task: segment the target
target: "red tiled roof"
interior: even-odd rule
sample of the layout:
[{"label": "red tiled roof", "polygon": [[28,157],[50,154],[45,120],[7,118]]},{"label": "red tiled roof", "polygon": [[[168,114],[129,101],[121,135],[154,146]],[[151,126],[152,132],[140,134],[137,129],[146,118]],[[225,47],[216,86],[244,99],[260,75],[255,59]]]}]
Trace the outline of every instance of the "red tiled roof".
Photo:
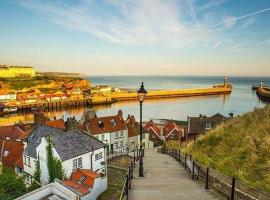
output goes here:
[{"label": "red tiled roof", "polygon": [[89,193],[91,188],[93,187],[95,179],[101,176],[98,174],[88,169],[78,169],[71,174],[70,180],[65,180],[63,183],[64,185],[72,188],[73,189],[74,189],[80,193],[84,196],[85,194]]},{"label": "red tiled roof", "polygon": [[47,121],[46,120],[45,125],[61,129],[65,129],[65,123],[63,119],[59,119],[57,120],[51,121]]},{"label": "red tiled roof", "polygon": [[12,126],[6,126],[0,127],[0,138],[1,140],[5,140],[7,137],[11,139],[12,140],[20,139],[21,136],[26,134],[25,133],[25,132],[18,127],[19,126],[14,125]]},{"label": "red tiled roof", "polygon": [[155,123],[151,120],[144,126],[144,128],[145,130],[154,132],[159,138],[161,135],[161,131]]},{"label": "red tiled roof", "polygon": [[4,166],[13,168],[16,167],[23,168],[23,164],[22,155],[24,149],[23,146],[23,142],[8,140],[1,140],[0,143],[0,158]]},{"label": "red tiled roof", "polygon": [[128,129],[127,128],[125,122],[120,115],[115,115],[117,116],[111,116],[94,118],[90,119],[88,123],[81,125],[80,128],[87,132],[89,131],[90,133],[94,135],[106,133],[119,131]]},{"label": "red tiled roof", "polygon": [[163,129],[163,136],[166,138],[167,137],[175,130],[178,132],[182,132],[182,130],[176,123],[171,120],[171,121],[168,122]]}]

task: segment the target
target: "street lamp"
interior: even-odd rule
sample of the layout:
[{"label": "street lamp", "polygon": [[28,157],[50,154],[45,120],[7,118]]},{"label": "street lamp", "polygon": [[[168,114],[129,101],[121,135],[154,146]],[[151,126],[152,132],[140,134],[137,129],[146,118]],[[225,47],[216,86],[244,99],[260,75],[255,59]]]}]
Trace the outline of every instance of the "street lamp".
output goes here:
[{"label": "street lamp", "polygon": [[143,169],[142,151],[142,104],[147,93],[148,92],[144,89],[144,85],[143,81],[140,88],[137,92],[138,96],[138,99],[140,103],[140,153],[139,157],[140,155],[139,166],[139,176],[142,177],[144,176]]}]

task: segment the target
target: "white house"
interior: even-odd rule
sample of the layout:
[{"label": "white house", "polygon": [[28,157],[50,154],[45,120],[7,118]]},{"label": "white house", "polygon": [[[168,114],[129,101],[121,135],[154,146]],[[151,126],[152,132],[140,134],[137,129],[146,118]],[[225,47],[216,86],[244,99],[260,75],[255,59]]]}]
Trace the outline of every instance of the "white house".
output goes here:
[{"label": "white house", "polygon": [[0,102],[6,102],[14,100],[16,100],[16,93],[11,92],[3,93],[1,91],[0,96]]},{"label": "white house", "polygon": [[[126,125],[128,129],[128,145],[130,150],[135,150],[136,146],[139,147],[140,145],[140,124],[137,122],[136,121],[133,115],[128,115],[128,117],[126,120]],[[149,133],[145,131],[143,127],[142,128],[142,146],[145,148],[151,148],[155,145],[154,144],[153,142],[149,140]]]},{"label": "white house", "polygon": [[86,122],[80,125],[79,127],[86,132],[87,132],[91,135],[92,135],[101,141],[107,146],[107,150],[111,152],[117,152],[126,151],[128,147],[128,131],[125,122],[123,118],[123,115],[121,110],[119,110],[117,115],[113,116],[99,117],[95,117],[90,119]]},{"label": "white house", "polygon": [[[47,151],[48,139],[50,138],[52,145],[53,156],[61,161],[62,166],[65,178],[62,184],[71,190],[76,190],[81,184],[84,189],[84,193],[77,192],[81,197],[82,200],[85,195],[90,195],[96,198],[98,196],[107,189],[107,179],[106,156],[106,152],[105,145],[94,137],[78,129],[66,130],[67,131],[44,125],[39,125],[32,131],[25,143],[25,148],[23,153],[24,161],[24,172],[28,175],[25,183],[31,184],[36,168],[36,163],[39,159],[41,172],[40,181],[41,185],[45,185],[49,183],[49,175],[47,165]],[[92,184],[87,187],[82,182],[89,176],[92,180]],[[87,172],[86,175],[82,175],[82,180],[73,180],[82,172],[80,171]]]}]

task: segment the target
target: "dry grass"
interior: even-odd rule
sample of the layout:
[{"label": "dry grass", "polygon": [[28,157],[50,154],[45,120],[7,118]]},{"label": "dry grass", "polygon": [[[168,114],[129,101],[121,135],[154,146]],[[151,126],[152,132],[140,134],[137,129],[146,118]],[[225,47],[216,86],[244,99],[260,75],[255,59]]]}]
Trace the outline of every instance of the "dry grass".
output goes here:
[{"label": "dry grass", "polygon": [[259,109],[255,109],[254,111],[233,119],[217,127],[206,135],[202,137],[194,143],[190,145],[184,150],[193,155],[198,161],[227,175],[236,177],[240,180],[252,186],[268,192],[270,192],[270,106],[266,106],[265,108]]}]

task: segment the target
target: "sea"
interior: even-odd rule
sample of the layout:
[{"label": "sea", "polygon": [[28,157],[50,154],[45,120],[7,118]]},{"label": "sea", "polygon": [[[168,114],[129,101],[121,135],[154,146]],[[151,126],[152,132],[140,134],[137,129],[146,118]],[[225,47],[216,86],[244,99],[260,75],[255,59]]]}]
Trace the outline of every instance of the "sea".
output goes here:
[{"label": "sea", "polygon": [[[220,113],[227,117],[231,111],[235,116],[240,115],[253,110],[255,108],[260,108],[270,103],[261,100],[257,97],[256,92],[251,89],[253,83],[257,84],[262,83],[270,86],[270,77],[228,77],[228,79],[233,85],[232,93],[227,95],[220,95],[196,97],[190,97],[172,98],[149,100],[145,100],[143,104],[143,120],[147,121],[151,119],[170,119],[186,121],[188,116],[198,116],[202,114],[207,116],[211,116],[217,113]],[[101,85],[106,85],[119,88],[137,90],[143,81],[146,90],[171,89],[194,88],[204,88],[223,83],[225,77],[195,76],[91,76],[86,78],[90,81],[92,86]],[[108,105],[93,106],[91,108],[95,110],[98,116],[102,116],[115,115],[120,108],[123,112],[125,117],[132,114],[139,120],[139,105],[138,101],[127,101],[123,102],[119,102]],[[0,118],[0,125],[10,125],[20,121],[26,122],[30,122],[33,120],[33,116],[30,112],[26,114],[11,114]],[[49,118],[53,118],[55,116],[58,118],[62,117],[65,118],[74,116],[79,120],[85,108],[80,108],[78,109],[71,109],[47,112],[46,114]]]}]

